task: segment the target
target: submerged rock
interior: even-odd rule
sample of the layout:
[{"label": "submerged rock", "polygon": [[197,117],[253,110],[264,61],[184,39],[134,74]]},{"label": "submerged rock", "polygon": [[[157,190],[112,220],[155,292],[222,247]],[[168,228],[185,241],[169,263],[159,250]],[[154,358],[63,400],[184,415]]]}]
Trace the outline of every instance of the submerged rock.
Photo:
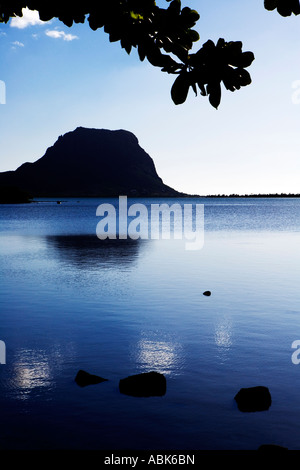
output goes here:
[{"label": "submerged rock", "polygon": [[211,296],[211,292],[210,291],[206,291],[202,293],[204,294],[202,295],[207,296]]},{"label": "submerged rock", "polygon": [[166,380],[163,374],[156,372],[151,372],[138,374],[130,376],[119,381],[119,389],[122,394],[138,397],[163,396],[166,392]]},{"label": "submerged rock", "polygon": [[268,410],[271,405],[272,399],[271,401],[271,396],[270,392],[268,388],[264,386],[254,386],[256,387],[241,388],[234,398],[236,400],[239,410],[244,412],[248,412],[263,411]]},{"label": "submerged rock", "polygon": [[89,385],[97,384],[108,380],[99,376],[91,374],[85,371],[81,370],[79,370],[75,378],[75,382],[81,387],[83,387]]}]

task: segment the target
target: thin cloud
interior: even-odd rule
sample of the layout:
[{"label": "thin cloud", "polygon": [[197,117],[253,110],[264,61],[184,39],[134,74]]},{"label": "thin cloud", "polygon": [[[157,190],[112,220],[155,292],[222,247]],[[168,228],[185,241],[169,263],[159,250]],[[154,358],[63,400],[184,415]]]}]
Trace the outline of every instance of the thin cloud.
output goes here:
[{"label": "thin cloud", "polygon": [[12,42],[13,45],[19,47],[24,47],[24,44],[23,43],[18,41],[16,41]]},{"label": "thin cloud", "polygon": [[23,16],[21,17],[14,17],[11,19],[10,26],[13,27],[20,29],[23,29],[29,26],[42,25],[43,25],[48,23],[40,20],[38,11],[34,10],[29,10],[27,7],[22,9]]},{"label": "thin cloud", "polygon": [[67,34],[63,31],[53,30],[47,30],[45,34],[49,37],[57,39],[62,39],[65,41],[71,41],[75,39],[79,39],[77,38],[79,37],[71,34]]}]

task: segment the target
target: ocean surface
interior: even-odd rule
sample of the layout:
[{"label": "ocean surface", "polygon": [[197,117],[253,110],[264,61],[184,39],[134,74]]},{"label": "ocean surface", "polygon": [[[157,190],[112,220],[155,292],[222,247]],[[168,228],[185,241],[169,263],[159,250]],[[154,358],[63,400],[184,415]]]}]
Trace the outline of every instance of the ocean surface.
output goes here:
[{"label": "ocean surface", "polygon": [[[118,200],[70,199],[60,202],[43,200],[30,204],[0,205],[0,339],[5,345],[5,363],[0,365],[0,406],[1,412],[0,449],[35,449],[164,450],[253,450],[264,444],[274,444],[293,449],[300,449],[299,423],[300,419],[300,364],[292,360],[294,342],[300,340],[300,198],[201,198],[184,200],[136,200],[149,208],[152,203],[204,205],[204,243],[200,250],[187,250],[184,239],[100,239],[95,235],[99,218],[95,213],[101,203],[118,204]],[[119,380],[130,375],[150,371],[162,372],[167,379],[167,393],[161,397],[139,398],[120,394]],[[272,396],[272,406],[266,411],[247,413],[239,411],[234,398],[239,388],[266,385]],[[74,380],[79,369],[107,378],[106,382],[81,388]],[[211,291],[210,298],[202,294],[207,290]]]}]

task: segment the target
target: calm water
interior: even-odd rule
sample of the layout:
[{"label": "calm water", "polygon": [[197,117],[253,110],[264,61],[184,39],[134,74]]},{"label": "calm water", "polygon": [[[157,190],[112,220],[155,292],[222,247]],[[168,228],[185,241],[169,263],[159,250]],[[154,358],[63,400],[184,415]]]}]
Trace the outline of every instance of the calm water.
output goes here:
[{"label": "calm water", "polygon": [[[204,203],[205,223],[205,240],[202,250],[186,251],[182,240],[119,240],[101,241],[96,236],[96,209],[102,200],[67,200],[60,205],[50,201],[26,205],[0,205],[0,300],[1,304],[0,339],[6,343],[6,364],[0,365],[1,449],[256,449],[262,444],[277,444],[293,449],[300,449],[298,428],[300,420],[300,366],[292,363],[292,342],[300,339],[300,199],[189,199],[192,204]],[[167,393],[164,397],[135,398],[119,394],[118,381],[128,375],[152,370],[164,373],[167,379]],[[240,388],[255,385],[269,386],[273,403],[267,412],[241,413],[233,398]],[[78,387],[74,379],[79,368],[109,379],[103,383],[83,388]],[[205,289],[212,292],[211,297],[202,296]]]}]

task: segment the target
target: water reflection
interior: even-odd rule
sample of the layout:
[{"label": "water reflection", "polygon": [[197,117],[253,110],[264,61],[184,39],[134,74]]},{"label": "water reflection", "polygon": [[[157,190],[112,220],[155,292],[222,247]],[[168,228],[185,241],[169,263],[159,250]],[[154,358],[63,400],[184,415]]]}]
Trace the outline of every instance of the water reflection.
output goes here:
[{"label": "water reflection", "polygon": [[14,388],[18,390],[17,398],[24,400],[28,398],[31,392],[42,387],[50,387],[53,381],[53,379],[48,356],[45,351],[25,350],[23,349],[17,352],[17,359],[14,365],[13,377]]},{"label": "water reflection", "polygon": [[36,236],[24,235],[16,235],[12,234],[4,235],[1,234],[0,255],[3,256],[12,256],[16,255],[20,256],[32,257],[38,254],[39,251],[44,249],[45,245],[44,240],[40,237]]},{"label": "water reflection", "polygon": [[12,370],[7,384],[9,395],[24,402],[30,399],[35,398],[40,394],[44,395],[49,391],[53,391],[60,372],[66,361],[73,361],[75,353],[74,344],[69,342],[63,345],[59,344],[53,345],[48,349],[32,349],[22,348],[16,351],[14,360],[12,364]]},{"label": "water reflection", "polygon": [[138,368],[144,371],[151,371],[153,370],[165,374],[170,374],[175,375],[179,373],[183,366],[184,359],[183,355],[182,346],[179,342],[171,338],[160,338],[158,334],[149,332],[144,332],[142,337],[134,347],[132,353],[132,357]]},{"label": "water reflection", "polygon": [[218,348],[218,353],[217,351],[218,356],[221,361],[225,361],[227,359],[228,353],[233,343],[232,323],[229,318],[222,318],[217,321],[215,328],[214,339],[216,344]]},{"label": "water reflection", "polygon": [[71,235],[53,235],[46,238],[48,244],[58,253],[62,260],[75,267],[92,269],[98,267],[111,269],[113,267],[120,268],[129,267],[137,261],[140,253],[140,249],[146,247],[146,241],[128,239],[122,240],[117,239],[113,240],[108,239],[104,240],[100,240],[94,235]]}]

